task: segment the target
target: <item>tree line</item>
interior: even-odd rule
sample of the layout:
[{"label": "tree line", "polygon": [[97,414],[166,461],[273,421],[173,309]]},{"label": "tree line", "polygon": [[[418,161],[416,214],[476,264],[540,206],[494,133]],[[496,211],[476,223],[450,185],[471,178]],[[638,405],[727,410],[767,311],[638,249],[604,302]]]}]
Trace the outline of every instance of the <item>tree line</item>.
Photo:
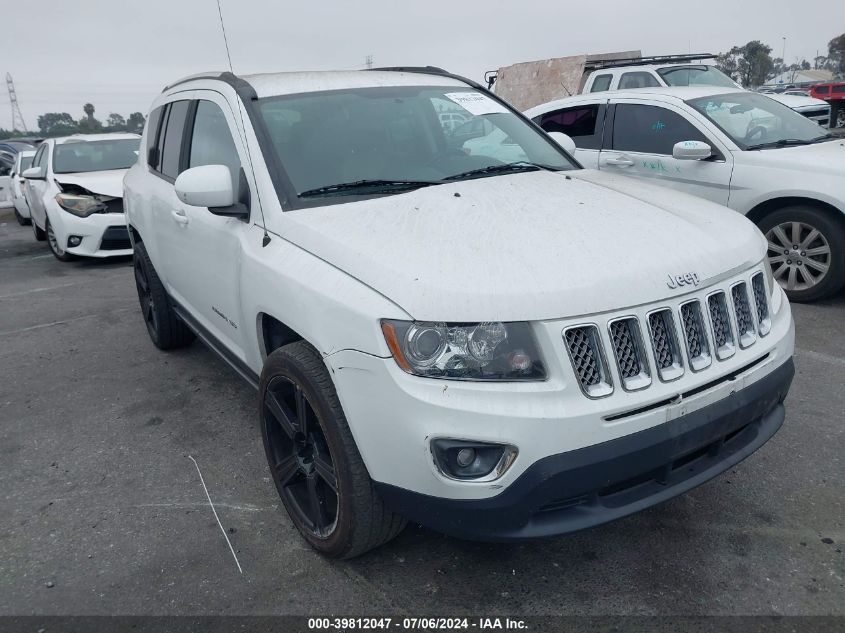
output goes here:
[{"label": "tree line", "polygon": [[0,129],[0,138],[10,138],[28,136],[56,137],[80,133],[131,132],[140,134],[145,124],[145,116],[140,112],[132,112],[126,118],[118,113],[111,112],[104,123],[95,117],[95,105],[86,102],[83,107],[84,116],[76,121],[70,113],[64,112],[50,112],[39,115],[37,120],[38,132],[32,131],[25,132]]},{"label": "tree line", "polygon": [[716,64],[719,69],[746,88],[756,88],[786,72],[816,69],[829,70],[836,77],[845,78],[845,32],[829,41],[826,54],[815,57],[812,61],[796,59],[794,63],[788,65],[783,59],[771,56],[773,48],[758,40],[753,40],[742,46],[735,46],[725,53],[721,53],[717,58]]}]

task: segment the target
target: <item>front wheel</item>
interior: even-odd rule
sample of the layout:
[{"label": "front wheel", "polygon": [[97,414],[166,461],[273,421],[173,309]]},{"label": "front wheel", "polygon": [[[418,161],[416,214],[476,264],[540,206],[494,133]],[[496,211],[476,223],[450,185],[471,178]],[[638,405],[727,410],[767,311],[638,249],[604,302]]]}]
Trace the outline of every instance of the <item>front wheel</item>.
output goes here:
[{"label": "front wheel", "polygon": [[260,380],[260,424],[267,458],[276,488],[291,519],[304,538],[317,550],[332,558],[352,558],[391,540],[404,528],[405,520],[387,509],[375,489],[352,436],[329,374],[318,352],[306,342],[299,341],[276,350],[268,356]]},{"label": "front wheel", "polygon": [[59,261],[66,262],[72,261],[77,258],[72,254],[65,251],[59,243],[49,219],[45,217],[45,221],[46,227],[45,231],[48,244],[52,253]]},{"label": "front wheel", "polygon": [[25,226],[30,224],[31,220],[22,216],[15,206],[14,213],[17,221],[21,226]]},{"label": "front wheel", "polygon": [[768,241],[768,257],[775,279],[783,288],[791,301],[806,302],[825,298],[835,293],[845,285],[845,221],[823,210],[812,207],[795,206],[777,210],[762,219],[758,225]]}]

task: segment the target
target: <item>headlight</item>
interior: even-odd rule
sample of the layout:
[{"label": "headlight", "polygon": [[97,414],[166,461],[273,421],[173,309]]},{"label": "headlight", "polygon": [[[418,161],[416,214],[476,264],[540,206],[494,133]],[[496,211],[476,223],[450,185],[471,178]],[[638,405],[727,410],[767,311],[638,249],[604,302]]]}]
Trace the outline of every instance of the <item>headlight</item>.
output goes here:
[{"label": "headlight", "polygon": [[77,195],[66,193],[60,193],[55,196],[56,203],[66,211],[79,217],[87,217],[95,213],[102,212],[107,210],[107,205],[99,200],[91,196]]},{"label": "headlight", "polygon": [[466,380],[543,380],[547,375],[529,325],[523,322],[510,323],[488,322],[473,324],[448,324],[440,322],[415,322],[383,320],[382,329],[389,347],[398,365],[406,372],[415,375],[436,378]]}]

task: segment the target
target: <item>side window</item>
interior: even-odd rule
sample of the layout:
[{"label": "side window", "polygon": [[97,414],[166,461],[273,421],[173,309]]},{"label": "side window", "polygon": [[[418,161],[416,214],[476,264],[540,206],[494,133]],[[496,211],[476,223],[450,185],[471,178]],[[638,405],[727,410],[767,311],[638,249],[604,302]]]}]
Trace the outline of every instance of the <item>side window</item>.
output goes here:
[{"label": "side window", "polygon": [[627,72],[622,75],[620,79],[619,88],[621,90],[653,87],[657,87],[661,85],[652,74],[647,72]]},{"label": "side window", "polygon": [[208,165],[225,165],[231,172],[233,184],[233,189],[237,196],[241,163],[230,129],[223,112],[219,106],[210,101],[200,100],[197,105],[195,117],[192,130],[188,166],[192,167]]},{"label": "side window", "polygon": [[607,91],[610,86],[612,78],[612,74],[605,74],[596,76],[591,87],[590,92],[598,92]]},{"label": "side window", "polygon": [[627,151],[654,154],[671,155],[675,143],[692,140],[708,142],[701,132],[685,118],[674,112],[659,106],[627,104],[616,104],[613,128],[613,149],[619,151]]},{"label": "side window", "polygon": [[186,118],[191,101],[184,100],[171,103],[166,125],[163,136],[158,145],[160,150],[160,173],[174,180],[180,174],[180,157]]},{"label": "side window", "polygon": [[154,169],[158,169],[158,156],[156,151],[158,138],[159,126],[164,108],[164,105],[155,109],[150,113],[146,123],[147,143],[146,152],[148,165]]},{"label": "side window", "polygon": [[539,116],[534,119],[546,132],[561,132],[571,137],[579,149],[600,149],[604,114],[604,106],[600,104],[591,104],[553,111]]}]

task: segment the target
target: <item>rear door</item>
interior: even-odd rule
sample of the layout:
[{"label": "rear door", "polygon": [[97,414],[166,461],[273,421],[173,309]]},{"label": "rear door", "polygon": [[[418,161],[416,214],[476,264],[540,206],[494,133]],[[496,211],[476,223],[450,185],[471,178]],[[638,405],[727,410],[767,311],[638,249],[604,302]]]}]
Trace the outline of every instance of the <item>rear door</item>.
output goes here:
[{"label": "rear door", "polygon": [[607,99],[600,102],[580,104],[554,110],[534,117],[534,121],[547,132],[560,132],[569,135],[576,144],[575,158],[586,168],[598,168],[604,125]]},{"label": "rear door", "polygon": [[[641,100],[610,99],[611,110],[608,114],[608,129],[604,135],[604,143],[599,159],[599,168],[605,171],[622,174],[696,195],[724,205],[728,202],[733,163],[732,154],[717,141],[706,134],[679,108],[671,104]],[[676,160],[672,154],[675,143],[684,141],[700,141],[709,143],[715,154],[707,160]]]}]

